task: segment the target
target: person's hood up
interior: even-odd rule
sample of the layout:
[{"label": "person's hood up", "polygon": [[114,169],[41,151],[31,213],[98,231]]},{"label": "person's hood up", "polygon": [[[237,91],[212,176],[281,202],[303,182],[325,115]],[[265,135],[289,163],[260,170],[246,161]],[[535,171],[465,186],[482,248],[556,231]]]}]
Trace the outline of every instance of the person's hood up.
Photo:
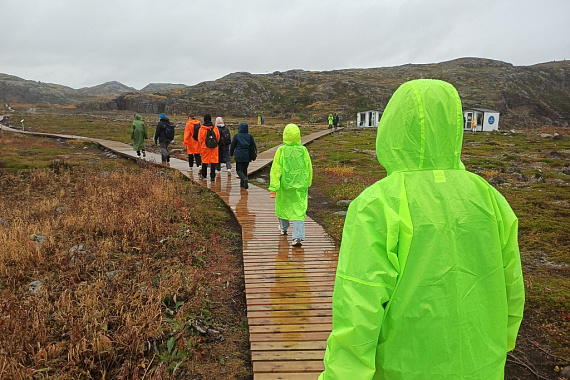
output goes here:
[{"label": "person's hood up", "polygon": [[283,140],[284,144],[289,145],[299,145],[301,144],[301,140],[300,131],[298,126],[294,124],[288,124],[285,128],[283,132]]},{"label": "person's hood up", "polygon": [[380,164],[386,168],[388,175],[394,172],[402,171],[446,169],[465,169],[460,159],[463,134],[463,118],[461,102],[456,90],[451,84],[437,80],[422,79],[405,83],[398,88],[388,103],[379,123],[376,144],[377,157]]},{"label": "person's hood up", "polygon": [[135,120],[142,120],[142,116],[138,114],[135,114]]},{"label": "person's hood up", "polygon": [[224,125],[224,121],[223,121],[222,117],[218,117],[215,119],[215,123],[213,123],[217,126],[220,125]]},{"label": "person's hood up", "polygon": [[238,133],[248,133],[248,124],[245,122],[241,122],[238,128]]}]

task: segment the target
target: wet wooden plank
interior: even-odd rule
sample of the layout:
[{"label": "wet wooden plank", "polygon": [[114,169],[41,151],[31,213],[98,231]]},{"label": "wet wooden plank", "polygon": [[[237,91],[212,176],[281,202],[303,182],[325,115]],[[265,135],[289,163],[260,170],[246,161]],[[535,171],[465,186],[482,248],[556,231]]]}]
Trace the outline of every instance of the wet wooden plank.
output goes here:
[{"label": "wet wooden plank", "polygon": [[248,317],[248,325],[251,326],[279,325],[306,324],[332,324],[332,316],[326,317],[314,317],[308,316],[306,317],[289,316],[285,317],[274,317],[252,318]]},{"label": "wet wooden plank", "polygon": [[280,351],[274,350],[276,351],[252,351],[252,360],[257,361],[280,361],[313,360],[323,360],[324,356],[325,350],[292,350]]},{"label": "wet wooden plank", "polygon": [[251,342],[250,348],[252,352],[261,351],[278,350],[276,351],[290,350],[294,351],[299,350],[326,350],[326,341],[260,341],[258,342]]},{"label": "wet wooden plank", "polygon": [[317,380],[319,373],[312,372],[310,373],[298,373],[289,372],[285,373],[254,373],[254,380]]},{"label": "wet wooden plank", "polygon": [[308,360],[304,361],[267,361],[253,362],[253,367],[254,373],[267,372],[271,373],[276,372],[322,372],[324,369],[324,365],[322,360]]}]

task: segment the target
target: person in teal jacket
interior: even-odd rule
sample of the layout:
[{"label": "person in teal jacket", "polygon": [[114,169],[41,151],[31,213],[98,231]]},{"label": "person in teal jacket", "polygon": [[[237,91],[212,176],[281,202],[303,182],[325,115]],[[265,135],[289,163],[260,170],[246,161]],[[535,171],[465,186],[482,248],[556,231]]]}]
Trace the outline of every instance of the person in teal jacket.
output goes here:
[{"label": "person in teal jacket", "polygon": [[283,145],[278,148],[275,154],[270,173],[270,184],[269,189],[271,197],[275,197],[275,213],[279,220],[279,229],[282,235],[286,235],[291,219],[293,222],[292,246],[300,247],[305,239],[305,227],[304,223],[308,202],[308,189],[312,183],[312,164],[308,151],[301,143],[300,131],[298,126],[294,124],[288,124],[285,128],[283,134]]},{"label": "person in teal jacket", "polygon": [[505,198],[482,178],[466,170],[460,159],[463,135],[462,108],[460,99],[453,85],[437,80],[417,80],[403,84],[389,101],[378,128],[376,147],[379,162],[386,168],[388,175],[365,190],[350,204],[345,221],[333,295],[333,328],[328,340],[321,380],[414,379],[477,379],[484,380],[503,379],[507,352],[514,349],[524,307],[524,288],[517,237],[518,221]]},{"label": "person in teal jacket", "polygon": [[135,120],[132,122],[130,132],[130,137],[133,142],[133,150],[137,152],[137,156],[140,157],[142,152],[142,156],[144,157],[146,156],[145,149],[145,145],[144,140],[148,138],[147,129],[142,118],[140,114],[135,114]]}]

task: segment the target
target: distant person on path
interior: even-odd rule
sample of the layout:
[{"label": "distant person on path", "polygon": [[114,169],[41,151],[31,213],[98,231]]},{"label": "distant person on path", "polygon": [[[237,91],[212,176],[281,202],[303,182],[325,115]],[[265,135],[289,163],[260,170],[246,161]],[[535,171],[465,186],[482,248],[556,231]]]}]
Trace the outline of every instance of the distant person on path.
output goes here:
[{"label": "distant person on path", "polygon": [[133,150],[137,152],[137,155],[140,159],[142,151],[142,157],[146,157],[144,140],[148,138],[147,129],[142,118],[140,114],[135,114],[135,120],[132,122],[130,132],[130,137],[133,142]]},{"label": "distant person on path", "polygon": [[204,117],[204,122],[200,128],[198,138],[201,148],[202,169],[201,174],[202,179],[207,179],[207,170],[209,164],[210,166],[210,179],[215,181],[216,173],[216,168],[219,160],[218,143],[220,139],[220,134],[217,128],[212,123],[210,114],[206,114]]},{"label": "distant person on path", "polygon": [[293,222],[293,231],[291,244],[295,247],[300,247],[305,239],[305,220],[308,203],[308,189],[311,185],[313,173],[311,160],[306,147],[302,145],[299,127],[294,124],[288,124],[285,128],[283,134],[283,145],[278,148],[275,154],[270,173],[270,184],[269,189],[271,197],[275,198],[275,212],[279,222],[279,230],[282,235],[286,235],[291,219]]},{"label": "distant person on path", "polygon": [[170,155],[168,151],[168,147],[174,137],[174,126],[169,120],[164,113],[159,115],[159,121],[156,129],[154,138],[153,138],[155,145],[158,143],[160,144],[160,148],[162,163],[163,166],[169,166],[170,159]]},{"label": "distant person on path", "polygon": [[248,131],[248,123],[242,122],[238,128],[238,133],[234,135],[231,144],[230,151],[230,155],[235,157],[236,167],[236,171],[240,179],[240,186],[243,188],[248,189],[248,167],[250,162],[256,159],[257,149],[254,138]]},{"label": "distant person on path", "polygon": [[222,117],[217,117],[215,121],[215,126],[219,129],[220,136],[218,148],[219,154],[219,162],[217,166],[217,170],[221,172],[221,164],[224,163],[228,173],[228,175],[231,174],[230,150],[230,146],[232,141],[231,134],[229,130],[225,125]]},{"label": "distant person on path", "polygon": [[503,196],[482,178],[465,170],[461,157],[463,130],[461,101],[454,87],[448,83],[436,80],[415,80],[404,84],[395,92],[388,104],[379,124],[376,142],[377,158],[389,175],[365,190],[350,204],[344,226],[333,296],[333,328],[328,340],[321,380],[368,379],[462,379],[503,380],[507,352],[513,350],[522,318],[525,296],[517,238],[518,220]]},{"label": "distant person on path", "polygon": [[333,117],[332,112],[330,115],[329,113],[328,120],[328,129],[332,129],[333,125]]},{"label": "distant person on path", "polygon": [[199,130],[201,125],[199,121],[195,119],[193,115],[189,115],[185,128],[183,144],[187,149],[189,168],[189,170],[192,170],[195,162],[196,167],[201,167],[201,147],[198,141]]},{"label": "distant person on path", "polygon": [[338,126],[339,118],[337,114],[335,113],[333,117],[333,124],[335,130]]}]

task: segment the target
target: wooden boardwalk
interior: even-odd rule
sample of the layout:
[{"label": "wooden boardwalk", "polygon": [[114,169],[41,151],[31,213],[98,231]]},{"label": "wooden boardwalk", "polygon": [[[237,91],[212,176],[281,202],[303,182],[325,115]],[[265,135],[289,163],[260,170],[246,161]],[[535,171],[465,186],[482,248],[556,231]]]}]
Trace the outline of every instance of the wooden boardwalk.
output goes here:
[{"label": "wooden boardwalk", "polygon": [[[241,189],[234,168],[229,176],[224,168],[215,181],[200,179],[197,167],[189,173],[187,161],[171,159],[171,168],[175,169],[218,194],[234,213],[242,228],[244,274],[254,380],[274,380],[279,379],[302,380],[316,380],[323,367],[323,359],[326,342],[332,328],[332,296],[338,253],[334,243],[321,226],[308,217],[305,222],[306,228],[306,240],[300,248],[290,247],[291,236],[280,236],[277,219],[274,213],[274,199],[270,198],[268,191],[253,185],[250,177],[249,190]],[[89,139],[123,156],[137,157],[131,146],[118,142],[99,139]],[[271,163],[277,147],[259,153],[257,160],[249,165],[249,174],[254,173]],[[325,130],[302,137],[303,144],[329,134],[333,130]],[[158,154],[147,153],[147,160],[161,162]],[[78,136],[34,134],[38,135],[86,139]]]}]

